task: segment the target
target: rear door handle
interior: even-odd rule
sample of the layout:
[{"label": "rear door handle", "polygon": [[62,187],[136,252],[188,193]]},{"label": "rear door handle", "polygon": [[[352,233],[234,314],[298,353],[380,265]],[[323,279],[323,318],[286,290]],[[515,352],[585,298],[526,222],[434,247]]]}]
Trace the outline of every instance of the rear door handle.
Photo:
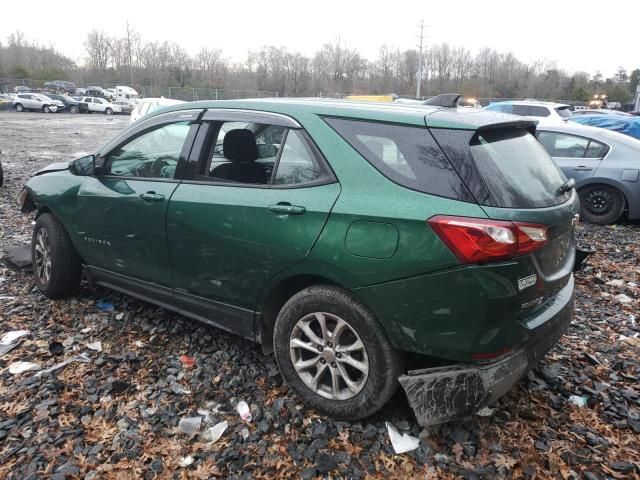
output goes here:
[{"label": "rear door handle", "polygon": [[582,165],[581,165],[573,168],[573,170],[580,171],[590,171],[594,168]]},{"label": "rear door handle", "polygon": [[161,194],[157,194],[154,192],[147,192],[145,193],[139,195],[139,196],[142,200],[149,201],[163,201],[165,198],[165,196]]},{"label": "rear door handle", "polygon": [[276,213],[281,214],[300,215],[306,213],[306,208],[302,206],[298,206],[292,205],[288,203],[279,203],[275,205],[271,205],[268,207],[270,211]]}]

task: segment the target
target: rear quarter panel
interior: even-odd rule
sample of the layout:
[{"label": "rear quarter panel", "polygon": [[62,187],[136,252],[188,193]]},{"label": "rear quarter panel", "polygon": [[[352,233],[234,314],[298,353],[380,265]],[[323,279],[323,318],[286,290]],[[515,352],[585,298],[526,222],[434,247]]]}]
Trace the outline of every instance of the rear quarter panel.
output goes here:
[{"label": "rear quarter panel", "polygon": [[615,187],[623,193],[626,199],[628,206],[628,215],[630,219],[635,219],[640,218],[640,151],[634,150],[623,145],[614,144],[610,153],[605,157],[592,177],[585,181],[578,184],[577,188],[592,184],[605,184]]}]

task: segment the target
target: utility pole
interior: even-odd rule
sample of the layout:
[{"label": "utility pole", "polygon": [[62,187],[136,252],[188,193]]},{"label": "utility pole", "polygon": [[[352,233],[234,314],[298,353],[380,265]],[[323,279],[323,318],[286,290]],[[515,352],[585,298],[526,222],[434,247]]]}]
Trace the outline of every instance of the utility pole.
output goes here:
[{"label": "utility pole", "polygon": [[131,32],[128,20],[127,21],[127,52],[130,74],[130,85],[134,85],[134,74],[132,58],[133,58],[132,52],[131,41]]},{"label": "utility pole", "polygon": [[421,79],[422,79],[423,49],[424,27],[424,20],[422,19],[420,23],[420,33],[419,38],[420,36],[419,53],[419,63],[417,76],[416,83],[417,83],[416,90],[416,99],[420,99]]}]

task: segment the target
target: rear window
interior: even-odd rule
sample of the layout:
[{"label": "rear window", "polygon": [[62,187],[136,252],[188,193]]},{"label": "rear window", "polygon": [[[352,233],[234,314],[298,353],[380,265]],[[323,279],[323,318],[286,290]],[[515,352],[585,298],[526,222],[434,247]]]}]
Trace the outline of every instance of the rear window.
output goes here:
[{"label": "rear window", "polygon": [[476,133],[470,144],[471,155],[479,174],[486,186],[488,191],[483,199],[478,198],[478,202],[493,206],[517,208],[538,208],[556,205],[567,201],[571,192],[558,195],[558,189],[567,180],[545,150],[531,133],[523,129],[509,129],[507,130],[489,130]]},{"label": "rear window", "polygon": [[378,122],[337,118],[325,118],[326,122],[363,157],[383,175],[393,182],[413,190],[445,197],[466,201],[474,201],[473,197],[435,141],[427,128]]}]

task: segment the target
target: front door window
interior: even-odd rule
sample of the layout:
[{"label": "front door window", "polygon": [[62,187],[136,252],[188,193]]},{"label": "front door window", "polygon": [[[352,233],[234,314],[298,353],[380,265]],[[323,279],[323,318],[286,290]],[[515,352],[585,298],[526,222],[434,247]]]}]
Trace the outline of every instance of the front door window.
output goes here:
[{"label": "front door window", "polygon": [[118,147],[107,155],[105,165],[108,175],[124,177],[163,178],[173,178],[182,149],[190,129],[189,122],[179,122],[161,126],[145,133]]}]

